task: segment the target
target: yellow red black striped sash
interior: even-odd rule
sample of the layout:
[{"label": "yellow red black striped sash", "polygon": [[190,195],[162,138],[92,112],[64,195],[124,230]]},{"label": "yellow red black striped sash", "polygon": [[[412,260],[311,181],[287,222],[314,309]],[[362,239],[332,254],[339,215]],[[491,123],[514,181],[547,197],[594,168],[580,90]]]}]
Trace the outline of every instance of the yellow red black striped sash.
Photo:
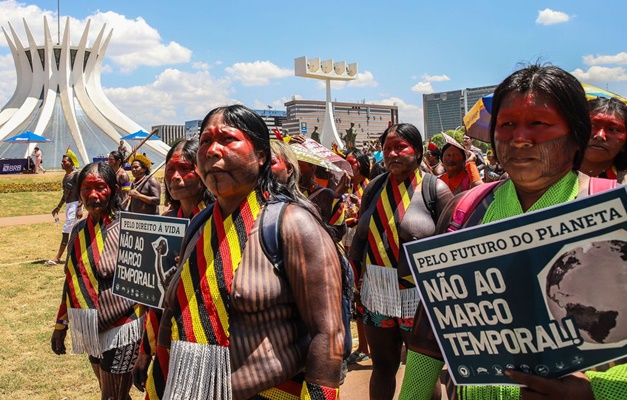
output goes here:
[{"label": "yellow red black striped sash", "polygon": [[348,192],[350,194],[354,194],[361,200],[364,191],[366,186],[370,183],[369,179],[366,179],[361,182],[355,185],[355,184],[349,187]]},{"label": "yellow red black striped sash", "polygon": [[[190,219],[201,211],[207,207],[206,203],[203,199],[200,203],[198,203],[194,210],[192,212],[191,216],[189,217]],[[187,218],[183,215],[183,211],[181,207],[177,210],[177,218]]]},{"label": "yellow red black striped sash", "polygon": [[377,201],[376,208],[369,221],[368,244],[368,249],[366,253],[366,263],[376,265],[396,268],[399,260],[400,248],[398,229],[409,206],[415,190],[422,180],[419,170],[417,168],[414,174],[402,182],[398,182],[391,173]]},{"label": "yellow red black striped sash", "polygon": [[177,290],[177,301],[174,307],[174,316],[172,320],[172,339],[201,344],[211,344],[225,347],[229,346],[229,321],[228,317],[232,279],[242,258],[243,250],[255,221],[261,209],[260,196],[253,190],[234,213],[223,219],[217,201],[214,207],[212,215],[204,226],[193,251],[183,266]]},{"label": "yellow red black striped sash", "polygon": [[331,216],[329,220],[329,225],[336,226],[341,225],[345,223],[345,204],[343,200],[334,198],[332,204],[332,209]]},{"label": "yellow red black striped sash", "polygon": [[336,400],[339,395],[339,389],[325,387],[304,381],[304,373],[299,373],[298,375],[289,380],[278,385],[273,388],[266,390],[252,397],[251,400],[332,400]]},{"label": "yellow red black striped sash", "polygon": [[107,227],[112,221],[108,218],[102,219],[95,223],[89,217],[80,222],[73,240],[71,244],[72,248],[69,254],[66,273],[69,292],[69,296],[68,301],[71,308],[90,309],[97,309],[98,305],[98,289],[97,268],[104,246]]}]

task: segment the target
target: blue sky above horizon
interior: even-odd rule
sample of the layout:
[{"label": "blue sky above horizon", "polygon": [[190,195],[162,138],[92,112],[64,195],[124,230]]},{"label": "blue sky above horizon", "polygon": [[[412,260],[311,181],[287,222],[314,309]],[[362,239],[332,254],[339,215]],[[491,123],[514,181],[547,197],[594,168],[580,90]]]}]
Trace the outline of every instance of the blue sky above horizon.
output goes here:
[{"label": "blue sky above horizon", "polygon": [[[359,79],[334,85],[332,95],[336,101],[397,104],[401,121],[414,123],[423,131],[422,94],[497,84],[521,64],[539,60],[564,68],[584,82],[627,96],[627,45],[624,40],[627,3],[617,0],[600,2],[580,1],[502,1],[384,2],[356,1],[334,2],[323,0],[314,3],[282,0],[263,2],[245,0],[231,2],[118,0],[100,1],[60,1],[61,30],[68,16],[71,21],[72,45],[77,44],[87,20],[91,19],[91,39],[95,37],[104,24],[115,30],[105,58],[101,84],[112,103],[145,128],[160,124],[182,124],[185,120],[200,119],[213,107],[238,102],[253,108],[285,109],[283,104],[294,97],[311,100],[324,100],[324,82],[294,76],[294,58],[301,57],[342,60],[359,63]],[[26,1],[0,0],[0,25],[7,30],[9,21],[26,43],[22,19],[26,19],[38,44],[43,44],[43,16],[47,16],[53,38],[57,36],[57,1]],[[0,107],[7,103],[15,89],[15,68],[4,35],[0,35]]]}]

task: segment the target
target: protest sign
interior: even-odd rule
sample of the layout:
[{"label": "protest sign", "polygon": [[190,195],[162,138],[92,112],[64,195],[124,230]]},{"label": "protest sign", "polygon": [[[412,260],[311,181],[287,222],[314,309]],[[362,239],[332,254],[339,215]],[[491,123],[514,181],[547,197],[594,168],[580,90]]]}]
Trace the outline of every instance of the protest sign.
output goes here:
[{"label": "protest sign", "polygon": [[513,384],[504,374],[506,369],[515,369],[545,377],[559,377],[622,357],[627,354],[627,304],[624,300],[627,283],[627,189],[623,187],[510,219],[405,244],[415,282],[453,379],[457,385]]},{"label": "protest sign", "polygon": [[179,255],[182,242],[189,220],[185,219],[125,212],[121,212],[120,223],[120,240],[112,293],[152,307],[161,308],[164,300],[166,275],[171,269],[176,268],[175,257]]}]

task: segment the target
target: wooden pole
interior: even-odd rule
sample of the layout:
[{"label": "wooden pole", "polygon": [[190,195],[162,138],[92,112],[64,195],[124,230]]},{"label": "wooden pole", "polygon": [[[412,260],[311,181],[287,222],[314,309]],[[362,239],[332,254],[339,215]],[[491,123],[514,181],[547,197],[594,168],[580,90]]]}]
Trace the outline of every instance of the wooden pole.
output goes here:
[{"label": "wooden pole", "polygon": [[142,140],[138,146],[133,149],[133,150],[126,158],[123,162],[122,165],[126,164],[130,159],[131,157],[135,155],[137,151],[146,141],[150,139],[150,137],[154,135],[157,131],[159,129],[155,128],[150,133],[146,138]]}]

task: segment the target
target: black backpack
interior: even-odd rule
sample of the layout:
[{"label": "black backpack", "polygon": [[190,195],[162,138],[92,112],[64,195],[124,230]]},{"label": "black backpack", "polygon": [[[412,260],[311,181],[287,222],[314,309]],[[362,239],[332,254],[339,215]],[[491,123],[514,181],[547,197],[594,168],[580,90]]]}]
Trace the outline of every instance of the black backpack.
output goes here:
[{"label": "black backpack", "polygon": [[[433,221],[437,226],[438,219],[436,213],[437,187],[437,182],[438,178],[434,175],[429,173],[424,173],[422,179],[422,194],[424,202],[431,215]],[[377,197],[382,190],[384,185],[387,181],[387,177],[390,173],[386,171],[383,175],[370,182],[368,189],[368,196],[362,200],[362,204],[365,204],[369,207],[372,200]]]},{"label": "black backpack", "polygon": [[[283,257],[282,240],[280,228],[282,221],[285,209],[289,203],[281,199],[269,201],[259,216],[260,220],[260,233],[259,238],[263,252],[281,276],[285,276]],[[350,327],[350,321],[352,314],[352,305],[354,281],[354,276],[353,271],[345,254],[336,244],[336,248],[342,271],[342,318],[345,330],[345,344],[343,359],[348,358],[352,349],[352,337]],[[214,204],[209,205],[192,219],[184,237],[182,249],[186,248],[188,239],[193,237],[200,227],[209,217],[213,210]]]}]

